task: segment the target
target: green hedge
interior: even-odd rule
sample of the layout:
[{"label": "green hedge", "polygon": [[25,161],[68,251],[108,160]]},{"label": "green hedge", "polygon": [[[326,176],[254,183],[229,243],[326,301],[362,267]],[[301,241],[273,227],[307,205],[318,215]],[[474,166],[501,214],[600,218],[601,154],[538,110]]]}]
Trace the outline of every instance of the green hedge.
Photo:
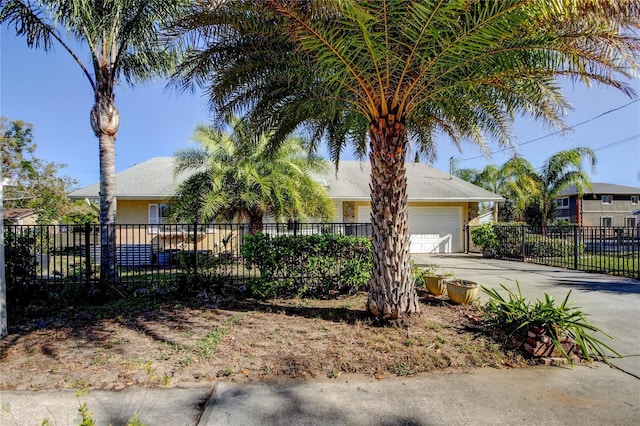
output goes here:
[{"label": "green hedge", "polygon": [[[527,257],[565,257],[574,255],[574,248],[575,246],[572,240],[570,240],[559,238],[542,237],[534,235],[525,235],[525,252]],[[584,245],[579,243],[578,250],[578,254],[582,254],[584,251]]]},{"label": "green hedge", "polygon": [[496,250],[497,257],[522,258],[522,226],[527,225],[519,222],[511,222],[513,223],[495,224],[493,226],[493,230],[495,234],[497,243]]},{"label": "green hedge", "polygon": [[368,282],[372,267],[372,249],[370,240],[365,237],[346,236],[333,234],[271,237],[261,233],[245,236],[241,250],[249,269],[258,268],[261,277],[251,279],[246,288],[254,297],[263,298],[286,297],[307,297],[328,298],[343,294],[350,294],[365,288]]}]

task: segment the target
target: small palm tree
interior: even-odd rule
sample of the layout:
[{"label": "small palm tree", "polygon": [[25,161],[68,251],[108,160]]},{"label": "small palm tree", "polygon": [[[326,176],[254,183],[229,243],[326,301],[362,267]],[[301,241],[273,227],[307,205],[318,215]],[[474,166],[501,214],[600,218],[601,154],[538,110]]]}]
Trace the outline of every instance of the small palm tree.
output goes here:
[{"label": "small palm tree", "polygon": [[[177,59],[175,52],[167,48],[159,41],[159,28],[178,14],[185,2],[181,0],[40,0],[36,1],[8,0],[0,3],[0,24],[13,25],[17,35],[25,37],[28,47],[50,51],[56,43],[69,54],[82,70],[93,91],[94,101],[90,116],[90,123],[99,142],[100,162],[100,192],[101,254],[101,280],[108,283],[116,278],[114,228],[117,212],[115,185],[115,141],[119,126],[120,116],[115,104],[115,86],[121,78],[130,84],[148,79],[155,75],[165,75],[170,72]],[[77,41],[90,53],[89,61],[82,60],[84,50],[75,49],[70,41]]]},{"label": "small palm tree", "polygon": [[302,124],[312,132],[315,142],[327,141],[333,161],[337,164],[346,146],[352,144],[357,154],[369,157],[374,257],[367,307],[382,323],[420,310],[412,279],[409,246],[406,164],[409,143],[414,143],[418,152],[430,159],[435,156],[435,136],[448,134],[456,145],[467,139],[484,146],[487,137],[509,146],[509,126],[518,113],[562,128],[561,114],[568,106],[554,77],[579,79],[610,85],[632,95],[632,89],[619,78],[631,76],[638,67],[640,8],[636,0],[515,0],[488,1],[474,0],[422,1],[388,0],[374,3],[354,0],[264,0],[199,1],[177,24],[176,30],[190,46],[175,81],[185,89],[197,84],[205,87],[215,112],[223,119],[242,110],[253,127],[274,129],[273,146]]},{"label": "small palm tree", "polygon": [[334,217],[334,207],[324,188],[312,177],[312,172],[323,172],[327,170],[327,164],[319,157],[307,155],[301,138],[288,137],[275,153],[267,150],[269,134],[254,138],[244,122],[234,117],[231,124],[234,132],[228,133],[205,126],[197,126],[193,140],[199,144],[199,148],[179,150],[176,154],[176,173],[188,172],[192,173],[179,187],[175,196],[176,202],[173,213],[174,220],[199,221],[248,219],[251,233],[261,231],[264,217],[268,215],[278,220],[304,220],[308,218],[328,220]]},{"label": "small palm tree", "polygon": [[530,162],[521,157],[515,157],[508,161],[503,167],[512,177],[513,186],[525,189],[519,193],[519,205],[539,214],[538,218],[528,218],[539,222],[544,228],[553,216],[556,200],[562,191],[570,185],[575,185],[578,192],[582,193],[585,188],[592,189],[590,178],[583,168],[583,162],[588,161],[593,168],[596,164],[596,158],[593,150],[585,146],[557,152],[547,159],[542,167],[538,170],[532,166]]},{"label": "small palm tree", "polygon": [[[470,169],[469,168],[456,170],[456,175],[462,179],[488,190],[504,196],[508,198],[512,191],[512,183],[504,167],[499,167],[491,164],[484,167],[482,170]],[[499,207],[498,202],[493,202],[493,221],[498,222]]]}]

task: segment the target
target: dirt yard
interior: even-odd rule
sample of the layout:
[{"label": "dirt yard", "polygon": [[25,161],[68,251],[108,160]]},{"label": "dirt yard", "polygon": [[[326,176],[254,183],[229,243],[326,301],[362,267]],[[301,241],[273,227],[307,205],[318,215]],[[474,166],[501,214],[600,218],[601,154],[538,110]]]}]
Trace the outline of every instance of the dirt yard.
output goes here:
[{"label": "dirt yard", "polygon": [[306,379],[320,377],[335,378],[344,373],[358,373],[381,378],[392,375],[409,376],[422,372],[465,370],[483,366],[499,368],[522,366],[527,362],[483,332],[481,312],[477,308],[453,305],[436,298],[422,298],[422,314],[411,317],[403,327],[392,328],[375,326],[364,311],[365,294],[344,299],[327,301],[295,299],[222,305],[213,301],[201,300],[198,304],[155,303],[125,303],[104,307],[76,309],[70,308],[51,318],[35,319],[23,324],[10,324],[10,334],[0,342],[0,389],[117,389],[133,386],[163,387],[218,380],[239,381],[289,378]]}]

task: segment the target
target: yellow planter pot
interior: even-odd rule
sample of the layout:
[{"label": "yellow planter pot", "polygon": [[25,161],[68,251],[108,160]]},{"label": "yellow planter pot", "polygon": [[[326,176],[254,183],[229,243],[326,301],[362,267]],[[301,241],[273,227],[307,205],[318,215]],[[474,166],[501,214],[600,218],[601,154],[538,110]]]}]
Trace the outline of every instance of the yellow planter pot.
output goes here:
[{"label": "yellow planter pot", "polygon": [[428,291],[432,294],[436,296],[443,295],[447,295],[447,288],[444,277],[440,275],[431,276],[425,275],[423,277],[424,283]]},{"label": "yellow planter pot", "polygon": [[456,303],[466,305],[471,303],[477,299],[479,285],[476,283],[471,281],[456,279],[449,280],[446,280],[447,292],[450,299]]}]

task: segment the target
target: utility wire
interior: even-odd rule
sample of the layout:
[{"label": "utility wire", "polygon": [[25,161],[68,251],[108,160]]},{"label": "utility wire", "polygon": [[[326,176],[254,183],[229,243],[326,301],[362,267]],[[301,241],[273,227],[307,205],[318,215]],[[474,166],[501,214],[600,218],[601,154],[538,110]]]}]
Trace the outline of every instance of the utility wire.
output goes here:
[{"label": "utility wire", "polygon": [[[528,141],[517,144],[514,146],[521,146],[525,145],[562,133],[566,131],[575,129],[575,128],[593,121],[602,117],[606,115],[627,107],[635,103],[640,101],[640,99],[637,99],[621,106],[604,112],[598,115],[576,124],[571,126],[566,129],[553,132],[543,136],[532,139]],[[484,154],[473,157],[455,160],[458,162],[472,160],[485,157],[485,155]],[[490,152],[490,155],[505,151],[512,149],[512,147],[507,147],[494,151]],[[597,149],[603,149],[603,147]],[[631,137],[633,138],[638,135]],[[621,143],[623,142],[617,141]]]}]

